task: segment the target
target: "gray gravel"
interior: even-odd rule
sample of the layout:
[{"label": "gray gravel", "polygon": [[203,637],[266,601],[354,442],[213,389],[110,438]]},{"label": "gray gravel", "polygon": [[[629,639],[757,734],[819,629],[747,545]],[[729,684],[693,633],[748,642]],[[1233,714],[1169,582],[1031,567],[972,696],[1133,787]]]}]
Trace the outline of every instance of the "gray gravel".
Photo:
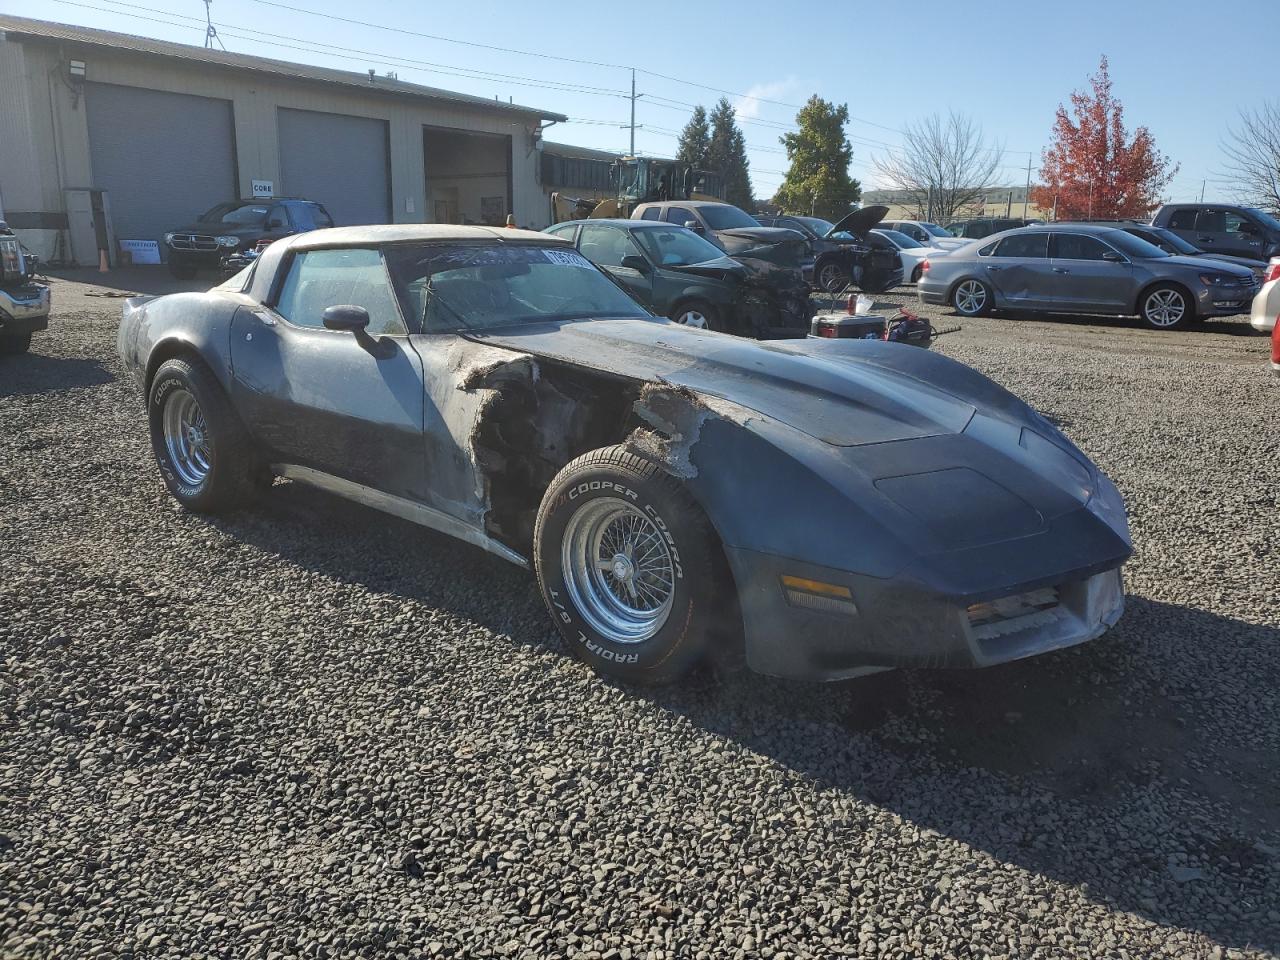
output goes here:
[{"label": "gray gravel", "polygon": [[988,372],[1053,418],[1117,480],[1129,503],[1137,553],[1128,568],[1129,610],[1115,631],[1085,647],[979,673],[902,672],[831,686],[784,683],[728,669],[655,692],[607,684],[572,659],[551,629],[529,576],[473,549],[321,494],[280,483],[261,507],[216,521],[183,513],[167,495],[150,458],[140,406],[119,378],[113,340],[120,302],[83,283],[57,281],[55,330],[37,339],[31,356],[0,362],[0,957],[117,957],[1179,957],[1268,956],[1280,946],[1280,591],[1277,587],[1278,386],[1265,369],[1263,344],[1240,321],[1162,335],[1119,321],[971,320],[937,347]]}]

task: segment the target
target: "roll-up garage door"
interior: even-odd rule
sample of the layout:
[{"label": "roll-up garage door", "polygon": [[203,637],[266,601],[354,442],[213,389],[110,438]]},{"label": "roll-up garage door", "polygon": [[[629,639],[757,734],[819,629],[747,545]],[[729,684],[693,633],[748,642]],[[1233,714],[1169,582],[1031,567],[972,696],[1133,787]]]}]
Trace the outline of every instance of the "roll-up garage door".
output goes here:
[{"label": "roll-up garage door", "polygon": [[390,222],[389,189],[388,130],[387,121],[343,115],[279,108],[278,117],[282,195],[302,198],[322,203],[339,226]]},{"label": "roll-up garage door", "polygon": [[116,238],[158,241],[163,251],[163,233],[191,223],[200,214],[220,202],[236,199],[234,126],[232,104],[226,100],[90,82],[84,88],[94,188],[106,189]]}]

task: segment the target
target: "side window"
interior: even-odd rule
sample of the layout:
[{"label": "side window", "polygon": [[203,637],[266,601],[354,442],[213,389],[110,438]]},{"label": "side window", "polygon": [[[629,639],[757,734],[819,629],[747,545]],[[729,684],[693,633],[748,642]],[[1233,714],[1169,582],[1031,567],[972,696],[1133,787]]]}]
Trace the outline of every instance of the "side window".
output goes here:
[{"label": "side window", "polygon": [[639,252],[625,231],[616,227],[586,224],[582,227],[579,245],[579,250],[584,257],[601,267],[620,267],[623,257]]},{"label": "side window", "polygon": [[1173,212],[1169,220],[1168,225],[1170,229],[1181,230],[1192,230],[1196,229],[1196,220],[1197,212],[1192,209],[1181,209]]},{"label": "side window", "polygon": [[666,212],[665,221],[683,226],[688,221],[695,221],[698,219],[689,209],[680,207],[669,207]]},{"label": "side window", "polygon": [[1047,258],[1049,233],[1042,231],[1007,236],[1000,241],[995,252],[996,257]]},{"label": "side window", "polygon": [[979,248],[978,253],[979,256],[988,257],[994,254],[997,244],[995,243],[989,243]]},{"label": "side window", "polygon": [[1104,259],[1104,254],[1110,249],[1100,241],[1093,237],[1074,234],[1054,234],[1054,257],[1058,259],[1099,261]]},{"label": "side window", "polygon": [[568,224],[560,224],[545,231],[551,235],[563,238],[572,241],[574,237],[574,232],[577,228],[577,224],[570,223]]},{"label": "side window", "polygon": [[1203,210],[1196,216],[1195,229],[1203,233],[1217,233],[1224,232],[1225,226],[1225,218],[1223,212],[1219,210]]},{"label": "side window", "polygon": [[1234,234],[1249,233],[1256,232],[1256,227],[1249,219],[1231,211],[1224,212],[1225,232]]},{"label": "side window", "polygon": [[641,219],[656,221],[661,219],[661,208],[654,206],[646,209],[642,212]]},{"label": "side window", "polygon": [[367,332],[372,336],[405,334],[405,330],[380,252],[375,249],[308,250],[295,256],[274,309],[290,323],[299,327],[323,329],[323,312],[329,306],[350,304],[364,307],[371,317]]},{"label": "side window", "polygon": [[269,231],[276,231],[292,229],[291,223],[288,212],[282,204],[275,204],[269,208],[266,218],[266,229]]}]

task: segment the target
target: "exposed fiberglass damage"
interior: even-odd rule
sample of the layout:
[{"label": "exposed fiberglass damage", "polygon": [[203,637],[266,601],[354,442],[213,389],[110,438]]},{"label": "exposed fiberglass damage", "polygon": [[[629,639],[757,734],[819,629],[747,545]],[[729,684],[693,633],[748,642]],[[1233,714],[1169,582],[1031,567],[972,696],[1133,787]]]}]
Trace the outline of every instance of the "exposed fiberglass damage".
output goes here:
[{"label": "exposed fiberglass damage", "polygon": [[[459,340],[443,358],[456,377],[427,377],[440,395],[432,398],[456,445],[453,453],[457,468],[456,502],[460,513],[497,540],[526,555],[533,540],[534,520],[544,492],[564,465],[584,452],[619,443],[680,479],[693,479],[699,471],[691,456],[706,420],[716,417],[744,424],[751,413],[725,400],[702,397],[683,387],[639,380]],[[438,455],[431,462],[448,462]]]}]

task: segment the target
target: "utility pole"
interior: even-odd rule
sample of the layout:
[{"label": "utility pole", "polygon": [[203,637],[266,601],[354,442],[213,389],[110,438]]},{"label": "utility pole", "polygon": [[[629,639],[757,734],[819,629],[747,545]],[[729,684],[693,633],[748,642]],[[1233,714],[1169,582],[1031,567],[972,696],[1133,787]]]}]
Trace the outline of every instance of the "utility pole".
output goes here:
[{"label": "utility pole", "polygon": [[630,116],[630,155],[635,157],[635,105],[637,97],[636,92],[635,69],[632,67],[631,75]]},{"label": "utility pole", "polygon": [[1088,219],[1092,219],[1093,186],[1092,176],[1089,181],[1088,202]]},{"label": "utility pole", "polygon": [[1200,201],[1202,204],[1204,200],[1205,188],[1206,180],[1202,179],[1202,188],[1200,194]]},{"label": "utility pole", "polygon": [[1028,154],[1026,188],[1026,192],[1024,195],[1024,200],[1023,219],[1026,219],[1028,215],[1028,207],[1031,173],[1032,155],[1029,151]]}]

